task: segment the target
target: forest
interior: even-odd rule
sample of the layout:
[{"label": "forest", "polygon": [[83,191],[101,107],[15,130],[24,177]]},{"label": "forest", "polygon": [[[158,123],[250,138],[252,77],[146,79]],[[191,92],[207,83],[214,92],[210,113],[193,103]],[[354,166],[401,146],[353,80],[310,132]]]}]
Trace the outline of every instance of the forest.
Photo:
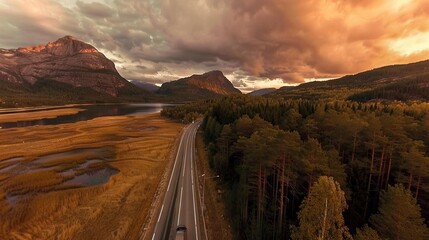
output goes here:
[{"label": "forest", "polygon": [[363,103],[351,101],[311,100],[254,97],[239,95],[208,101],[184,105],[164,110],[162,115],[186,122],[199,116],[205,116],[201,126],[208,151],[210,165],[221,177],[222,184],[226,186],[224,199],[238,239],[429,239],[429,230],[426,224],[429,216],[429,104],[421,102],[392,102],[388,103],[374,102]]}]

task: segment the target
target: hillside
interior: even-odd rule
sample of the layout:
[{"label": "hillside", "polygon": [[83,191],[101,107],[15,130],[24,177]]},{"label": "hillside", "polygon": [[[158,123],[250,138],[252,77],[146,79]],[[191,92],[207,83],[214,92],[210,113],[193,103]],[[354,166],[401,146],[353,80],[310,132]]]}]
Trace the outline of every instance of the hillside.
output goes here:
[{"label": "hillside", "polygon": [[66,36],[55,41],[44,45],[13,49],[0,49],[0,103],[5,106],[35,105],[42,104],[57,104],[73,102],[106,102],[138,100],[143,101],[153,98],[152,94],[138,88],[123,78],[117,71],[113,62],[107,58],[94,47],[71,36]]},{"label": "hillside", "polygon": [[276,88],[265,88],[261,89],[255,90],[249,93],[248,94],[248,95],[253,96],[262,96],[273,92],[277,90]]},{"label": "hillside", "polygon": [[241,94],[240,90],[236,89],[229,80],[225,77],[221,71],[212,71],[199,75],[193,75],[189,77],[183,78],[175,81],[164,83],[158,91],[159,94],[169,96],[174,99],[179,99],[183,101],[189,101],[203,99],[214,98],[226,95],[237,94]]},{"label": "hillside", "polygon": [[156,85],[151,83],[135,80],[131,80],[130,82],[136,86],[142,89],[150,92],[154,92],[154,93],[158,91],[160,87],[159,87]]},{"label": "hillside", "polygon": [[287,98],[320,99],[350,99],[362,101],[367,101],[375,99],[398,100],[429,100],[429,60],[414,63],[388,66],[383,67],[363,72],[353,75],[348,75],[337,79],[320,82],[313,82],[305,83],[295,87],[284,87],[270,94],[272,96],[279,96]]}]

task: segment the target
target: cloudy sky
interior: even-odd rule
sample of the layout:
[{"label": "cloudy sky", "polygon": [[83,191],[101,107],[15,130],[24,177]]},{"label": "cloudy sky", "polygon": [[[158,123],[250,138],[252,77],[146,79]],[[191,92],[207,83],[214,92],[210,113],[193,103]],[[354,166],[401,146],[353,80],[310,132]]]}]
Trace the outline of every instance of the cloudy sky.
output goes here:
[{"label": "cloudy sky", "polygon": [[336,77],[390,64],[417,61],[429,58],[429,5],[426,0],[246,0],[106,0],[89,1],[68,0],[0,0],[0,48],[15,48],[24,46],[44,44],[66,35],[72,35],[83,41],[90,43],[114,61],[120,73],[127,79],[140,80],[158,84],[196,73],[217,69],[223,71],[236,87],[246,91],[256,88],[293,84]]}]

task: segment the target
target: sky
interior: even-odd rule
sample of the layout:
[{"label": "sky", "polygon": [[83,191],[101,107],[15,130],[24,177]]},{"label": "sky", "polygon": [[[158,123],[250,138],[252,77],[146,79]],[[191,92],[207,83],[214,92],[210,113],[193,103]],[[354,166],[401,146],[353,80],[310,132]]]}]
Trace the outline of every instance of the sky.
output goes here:
[{"label": "sky", "polygon": [[245,92],[260,88],[299,84],[307,81],[324,80],[392,64],[412,62],[429,59],[429,5],[427,0],[228,0],[101,0],[94,1],[64,0],[0,0],[0,48],[14,48],[48,43],[66,35],[71,35],[94,46],[114,62],[121,75],[127,79],[144,81],[158,84],[194,74],[200,74],[214,69],[223,71],[236,87]]}]

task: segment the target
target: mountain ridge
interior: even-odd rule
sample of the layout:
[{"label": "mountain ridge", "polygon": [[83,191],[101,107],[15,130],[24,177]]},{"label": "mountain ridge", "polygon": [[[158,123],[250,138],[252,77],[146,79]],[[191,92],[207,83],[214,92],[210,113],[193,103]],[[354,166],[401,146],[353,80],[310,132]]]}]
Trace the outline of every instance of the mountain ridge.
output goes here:
[{"label": "mountain ridge", "polygon": [[[325,81],[319,81],[304,83],[294,87],[283,87],[267,95],[274,97],[314,99],[345,99],[358,101],[385,100],[418,100],[429,101],[429,60],[425,60],[417,62],[404,64],[397,64],[385,66],[365,71],[351,75],[347,75],[339,78]],[[404,88],[412,88],[413,90],[405,92]],[[386,86],[389,92],[386,95]]]},{"label": "mountain ridge", "polygon": [[144,102],[148,101],[159,102],[179,102],[213,98],[229,94],[241,94],[224,75],[221,71],[217,70],[198,75],[194,75],[169,83],[165,83],[162,89],[156,86],[134,81],[129,81],[122,77],[116,69],[115,64],[93,46],[72,36],[65,36],[52,42],[42,45],[23,47],[15,49],[6,49],[0,48],[0,106],[10,107],[44,105],[53,105],[73,103]]},{"label": "mountain ridge", "polygon": [[157,85],[147,82],[135,80],[130,80],[131,83],[140,88],[147,91],[151,92],[156,93],[160,87],[157,86]]},{"label": "mountain ridge", "polygon": [[251,96],[262,96],[273,92],[279,89],[273,88],[261,88],[263,89],[258,89],[248,93],[247,94]]}]

